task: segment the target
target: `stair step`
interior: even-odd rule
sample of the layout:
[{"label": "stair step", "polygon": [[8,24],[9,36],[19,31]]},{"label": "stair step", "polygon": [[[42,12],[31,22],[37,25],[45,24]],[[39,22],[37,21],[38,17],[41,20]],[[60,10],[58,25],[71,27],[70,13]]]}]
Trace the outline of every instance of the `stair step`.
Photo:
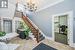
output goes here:
[{"label": "stair step", "polygon": [[42,37],[44,35],[40,34],[39,37]]},{"label": "stair step", "polygon": [[35,30],[33,29],[37,30],[31,26],[31,30]]},{"label": "stair step", "polygon": [[44,35],[43,37],[39,37],[39,41],[41,41],[45,39]]},{"label": "stair step", "polygon": [[37,32],[36,34],[32,34],[35,36],[37,36]]},{"label": "stair step", "polygon": [[[41,33],[39,36],[39,41],[41,41],[45,39],[45,38]],[[37,38],[36,36],[35,38]]]},{"label": "stair step", "polygon": [[31,31],[36,34],[37,33],[39,32],[37,31]]},{"label": "stair step", "polygon": [[31,29],[33,30],[37,30],[36,29],[32,27]]}]

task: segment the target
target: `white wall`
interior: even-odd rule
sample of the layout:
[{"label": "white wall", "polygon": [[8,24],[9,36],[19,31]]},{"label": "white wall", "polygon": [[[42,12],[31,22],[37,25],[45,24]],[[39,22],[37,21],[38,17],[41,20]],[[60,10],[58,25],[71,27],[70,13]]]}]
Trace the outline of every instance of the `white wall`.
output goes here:
[{"label": "white wall", "polygon": [[[8,0],[8,8],[0,8],[0,17],[13,17],[14,15],[16,4],[15,0]],[[12,1],[12,2],[11,3],[11,1]]]},{"label": "white wall", "polygon": [[73,0],[64,0],[64,1],[60,3],[53,6],[47,8],[32,15],[33,14],[29,15],[29,18],[42,30],[47,37],[52,37],[52,15],[56,14],[63,13],[70,11],[72,11],[74,6],[72,6],[72,3],[75,1]]}]

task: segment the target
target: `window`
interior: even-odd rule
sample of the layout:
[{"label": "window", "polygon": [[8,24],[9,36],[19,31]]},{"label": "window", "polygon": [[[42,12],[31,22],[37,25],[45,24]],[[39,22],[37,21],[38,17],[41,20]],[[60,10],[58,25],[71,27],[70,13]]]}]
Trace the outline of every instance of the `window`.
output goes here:
[{"label": "window", "polygon": [[3,20],[3,31],[7,33],[11,33],[12,31],[12,20]]}]

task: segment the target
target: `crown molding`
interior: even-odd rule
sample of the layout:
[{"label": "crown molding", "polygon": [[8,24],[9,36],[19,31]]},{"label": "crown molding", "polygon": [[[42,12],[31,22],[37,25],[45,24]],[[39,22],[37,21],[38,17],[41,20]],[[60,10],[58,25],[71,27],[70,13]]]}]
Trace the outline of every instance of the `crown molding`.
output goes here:
[{"label": "crown molding", "polygon": [[65,0],[60,0],[58,1],[48,5],[47,6],[37,10],[36,12],[42,11],[43,10],[47,8],[55,5],[64,1]]}]

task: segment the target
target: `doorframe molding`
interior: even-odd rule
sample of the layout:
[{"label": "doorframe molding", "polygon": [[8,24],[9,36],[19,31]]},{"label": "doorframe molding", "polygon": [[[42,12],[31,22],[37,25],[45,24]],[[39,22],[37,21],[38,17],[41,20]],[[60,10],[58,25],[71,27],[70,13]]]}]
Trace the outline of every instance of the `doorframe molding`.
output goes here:
[{"label": "doorframe molding", "polygon": [[53,41],[55,41],[55,37],[54,30],[54,18],[55,16],[68,15],[68,26],[69,26],[68,30],[69,34],[68,32],[68,37],[66,37],[70,40],[68,42],[69,46],[74,47],[73,38],[73,11],[68,11],[68,12],[56,14],[52,15],[52,37]]}]

